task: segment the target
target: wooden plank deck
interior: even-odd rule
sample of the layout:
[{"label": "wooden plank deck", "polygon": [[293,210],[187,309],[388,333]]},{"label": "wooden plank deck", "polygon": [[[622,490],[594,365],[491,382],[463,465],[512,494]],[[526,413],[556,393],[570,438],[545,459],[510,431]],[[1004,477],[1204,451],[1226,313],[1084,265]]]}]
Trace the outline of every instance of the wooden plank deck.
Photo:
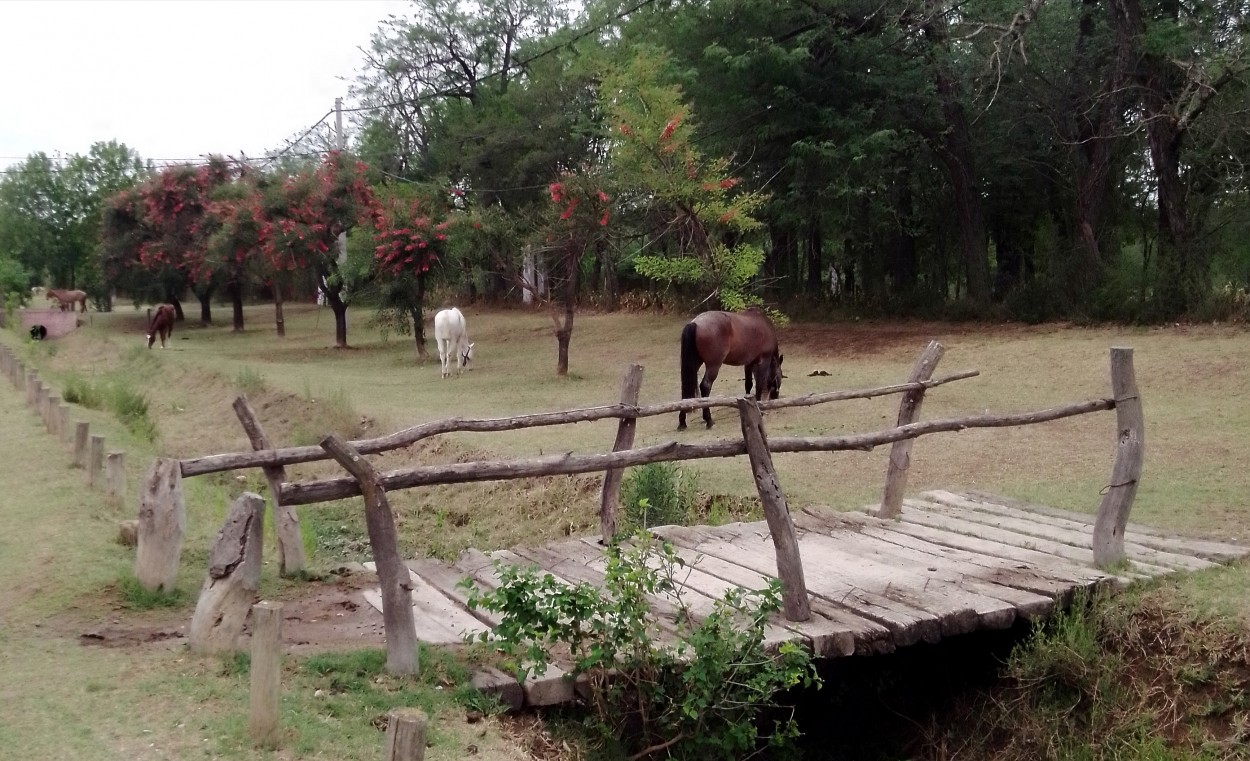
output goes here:
[{"label": "wooden plank deck", "polygon": [[[811,620],[794,624],[778,614],[767,630],[767,642],[798,641],[820,658],[891,652],[896,648],[984,629],[1004,629],[1019,620],[1045,616],[1081,589],[1120,588],[1136,580],[1182,571],[1199,570],[1250,555],[1248,547],[1202,539],[1170,536],[1156,529],[1130,524],[1125,535],[1128,566],[1113,574],[1092,567],[1092,517],[980,492],[933,490],[904,501],[901,521],[882,520],[870,514],[876,505],[854,513],[809,506],[794,514],[812,613]],[[427,559],[409,561],[418,638],[430,644],[462,644],[465,634],[489,631],[498,621],[488,611],[468,611],[465,594],[455,584],[467,576],[486,588],[497,585],[491,562],[496,559],[516,565],[537,565],[564,582],[602,584],[604,556],[595,536],[546,545],[485,553],[470,549],[451,565]],[[767,525],[763,521],[711,527],[659,527],[653,531],[673,543],[683,558],[694,564],[682,597],[697,615],[710,609],[713,600],[732,587],[761,588],[776,572],[776,560]],[[576,690],[558,663],[539,678],[527,680],[521,691],[496,672],[479,675],[482,688],[498,691],[510,706],[549,705],[572,700]],[[658,618],[672,620],[673,599],[652,600]],[[381,591],[369,590],[364,598],[381,611]]]}]

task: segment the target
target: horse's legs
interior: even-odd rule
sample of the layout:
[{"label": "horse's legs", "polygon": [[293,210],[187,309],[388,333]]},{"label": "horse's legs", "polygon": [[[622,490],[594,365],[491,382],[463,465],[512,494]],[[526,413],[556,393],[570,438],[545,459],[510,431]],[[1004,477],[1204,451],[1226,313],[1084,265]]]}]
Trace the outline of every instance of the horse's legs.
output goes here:
[{"label": "horse's legs", "polygon": [[[707,364],[705,374],[699,388],[701,397],[709,397],[712,386],[716,379],[721,365]],[[710,409],[705,407],[702,412],[705,423],[707,428],[711,428],[713,425]]]},{"label": "horse's legs", "polygon": [[745,382],[745,394],[750,395],[752,391],[752,383],[755,366],[759,363],[757,362],[750,363],[744,366]]}]

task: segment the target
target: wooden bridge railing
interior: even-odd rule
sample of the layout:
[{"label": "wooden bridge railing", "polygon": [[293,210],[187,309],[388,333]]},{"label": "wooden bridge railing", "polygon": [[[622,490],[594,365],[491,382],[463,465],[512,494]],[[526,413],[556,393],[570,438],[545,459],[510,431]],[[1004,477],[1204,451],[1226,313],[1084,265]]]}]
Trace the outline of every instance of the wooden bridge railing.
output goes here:
[{"label": "wooden bridge railing", "polygon": [[[980,374],[974,370],[933,379],[932,374],[945,349],[935,340],[920,354],[907,383],[868,389],[830,392],[756,403],[748,398],[719,397],[683,400],[648,406],[636,405],[643,368],[632,365],[625,374],[620,404],[492,419],[450,419],[418,425],[383,437],[347,442],[333,435],[314,447],[268,448],[268,439],[253,434],[258,427],[243,398],[235,405],[256,450],[169,461],[164,473],[186,477],[240,468],[261,467],[266,471],[275,508],[291,513],[287,523],[298,526],[293,507],[365,494],[370,537],[386,607],[411,597],[393,538],[388,542],[386,525],[394,526],[385,496],[388,491],[442,484],[593,472],[605,472],[600,518],[605,543],[614,539],[619,474],[623,468],[657,462],[748,455],[774,545],[786,618],[800,622],[809,616],[802,564],[792,521],[772,461],[772,453],[859,450],[892,444],[879,516],[898,518],[907,479],[911,442],[923,435],[969,429],[1026,425],[1116,408],[1119,444],[1111,487],[1100,506],[1093,543],[1095,562],[1105,567],[1124,558],[1123,535],[1140,472],[1144,438],[1140,404],[1133,374],[1131,349],[1112,348],[1112,396],[1027,412],[916,421],[927,389]],[[613,451],[419,466],[376,472],[363,456],[408,446],[430,436],[454,432],[491,432],[608,419],[620,419]],[[769,410],[888,395],[902,394],[897,423],[893,428],[853,435],[805,437],[767,437],[760,413]],[[667,443],[633,448],[633,432],[637,418],[730,405],[738,409],[743,437],[695,444]],[[295,482],[285,481],[280,469],[286,465],[334,458],[344,465],[350,476]],[[394,655],[397,669],[416,668],[401,652],[390,653],[391,644],[406,650],[409,637],[392,629],[388,616],[388,663]]]}]

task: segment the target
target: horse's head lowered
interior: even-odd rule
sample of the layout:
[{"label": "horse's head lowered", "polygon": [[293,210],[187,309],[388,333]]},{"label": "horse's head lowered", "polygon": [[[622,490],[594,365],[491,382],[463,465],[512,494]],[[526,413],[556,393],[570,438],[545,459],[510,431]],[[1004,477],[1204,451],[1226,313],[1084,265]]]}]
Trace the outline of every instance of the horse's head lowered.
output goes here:
[{"label": "horse's head lowered", "polygon": [[470,369],[473,356],[474,343],[468,343],[461,351],[461,364],[464,369]]}]

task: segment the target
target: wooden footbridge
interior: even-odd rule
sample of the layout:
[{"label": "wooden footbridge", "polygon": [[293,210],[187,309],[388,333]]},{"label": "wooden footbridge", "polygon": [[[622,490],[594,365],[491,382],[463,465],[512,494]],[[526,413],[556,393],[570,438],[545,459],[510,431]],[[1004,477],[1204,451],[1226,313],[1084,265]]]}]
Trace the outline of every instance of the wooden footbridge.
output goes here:
[{"label": "wooden footbridge", "polygon": [[[766,645],[795,640],[822,658],[891,652],[897,648],[975,631],[1005,629],[1020,619],[1034,620],[1065,604],[1077,590],[1122,586],[1132,581],[1185,570],[1198,570],[1247,555],[1250,548],[1213,541],[1168,536],[1149,527],[1130,525],[1125,535],[1127,562],[1113,573],[1093,567],[1091,516],[976,492],[929,491],[904,501],[900,520],[876,517],[877,505],[851,513],[810,506],[793,513],[812,616],[801,623],[778,618],[768,627]],[[452,565],[429,559],[408,560],[417,638],[429,644],[456,644],[500,623],[490,611],[468,609],[466,592],[456,584],[467,577],[482,589],[498,586],[493,563],[538,567],[563,582],[602,585],[605,560],[598,536],[592,536],[536,547],[483,553],[470,549]],[[705,610],[731,586],[761,589],[777,574],[769,527],[762,521],[715,526],[655,528],[652,532],[672,543],[689,566],[679,579],[683,601],[691,610]],[[482,686],[499,692],[514,707],[560,703],[574,699],[575,682],[566,677],[571,663],[557,663],[522,685],[500,673],[484,672],[478,678]],[[673,597],[653,599],[657,618],[675,612]],[[381,590],[365,591],[364,598],[381,612]]]},{"label": "wooden footbridge", "polygon": [[[140,498],[136,577],[149,589],[170,588],[176,576],[185,522],[181,478],[244,468],[262,468],[268,480],[283,573],[297,573],[304,565],[296,506],[361,495],[380,588],[365,593],[384,619],[388,670],[399,675],[417,672],[417,642],[456,643],[499,624],[488,611],[470,609],[458,582],[468,577],[487,589],[498,584],[494,562],[540,567],[563,582],[603,585],[604,543],[617,541],[616,512],[622,469],[647,463],[745,455],[750,464],[766,520],[718,526],[654,528],[690,563],[683,600],[696,615],[733,587],[759,589],[779,579],[783,609],[768,625],[767,642],[798,641],[821,658],[877,653],[1046,615],[1082,589],[1123,584],[1176,571],[1203,569],[1247,554],[1246,547],[1171,536],[1127,522],[1143,464],[1144,426],[1130,348],[1111,348],[1111,396],[1026,412],[917,421],[926,390],[978,374],[973,370],[935,379],[932,374],[945,349],[931,341],[903,384],[758,402],[747,398],[710,397],[639,407],[642,367],[627,367],[619,404],[493,419],[450,419],[426,423],[379,438],[350,442],[331,434],[317,446],[274,448],[243,396],[233,405],[254,450],[153,463]],[[905,500],[911,444],[918,436],[976,428],[1027,425],[1106,410],[1116,412],[1115,463],[1096,515],[1089,516],[975,492],[930,491]],[[603,471],[599,536],[487,553],[470,550],[452,564],[400,557],[387,491],[432,485]],[[210,553],[210,564],[189,632],[192,647],[201,653],[235,649],[256,591],[260,572],[264,499],[249,492],[235,501]],[[424,465],[378,473],[365,456],[406,447],[426,437],[453,432],[490,432],[607,419],[619,419],[612,452]],[[813,507],[790,510],[771,460],[774,453],[873,449],[891,446],[881,503],[851,513]],[[843,436],[768,437],[760,414],[771,409],[890,395],[902,395],[895,427]],[[742,437],[695,444],[672,442],[635,448],[633,442],[637,418],[727,406],[739,410]],[[498,692],[512,706],[555,704],[573,698],[576,685],[559,662],[522,686],[511,676],[485,671],[474,679],[480,688]],[[348,476],[304,482],[287,482],[285,465],[334,458]],[[662,629],[675,611],[674,600],[655,598],[651,610]]]}]

